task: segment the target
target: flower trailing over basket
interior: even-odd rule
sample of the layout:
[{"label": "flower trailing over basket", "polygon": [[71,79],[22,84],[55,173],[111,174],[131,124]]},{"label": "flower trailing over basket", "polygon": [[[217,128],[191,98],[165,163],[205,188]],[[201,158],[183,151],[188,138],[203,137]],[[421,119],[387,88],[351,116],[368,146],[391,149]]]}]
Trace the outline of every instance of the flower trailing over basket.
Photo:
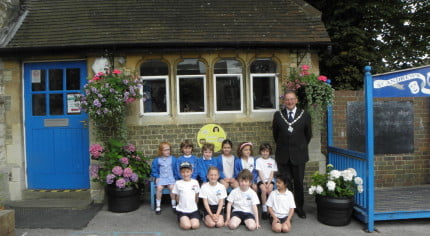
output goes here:
[{"label": "flower trailing over basket", "polygon": [[317,195],[335,197],[349,197],[354,196],[355,192],[363,193],[363,179],[357,176],[356,169],[350,168],[341,171],[334,169],[332,164],[327,165],[327,172],[322,174],[317,171],[311,178],[311,186],[309,189],[309,194],[313,195]]},{"label": "flower trailing over basket", "polygon": [[119,188],[124,188],[127,186],[135,185],[137,186],[149,178],[150,170],[150,166],[147,161],[149,161],[140,152],[136,151],[136,147],[131,144],[124,145],[126,144],[114,139],[110,139],[106,148],[98,144],[94,144],[90,146],[90,153],[91,157],[97,163],[90,165],[90,173],[91,179],[95,182],[99,182],[104,185],[114,185]]},{"label": "flower trailing over basket", "polygon": [[313,73],[309,73],[310,67],[307,65],[302,65],[298,72],[296,68],[291,68],[290,71],[289,77],[284,81],[283,86],[285,90],[293,90],[297,93],[299,101],[298,106],[303,109],[307,110],[310,114],[312,118],[313,123],[318,127],[321,125],[322,119],[326,110],[328,105],[332,104],[334,96],[334,91],[330,84],[331,82],[326,76],[322,75],[317,76]]},{"label": "flower trailing over basket", "polygon": [[110,70],[106,68],[106,73],[100,72],[90,79],[84,87],[83,95],[80,98],[82,111],[87,112],[95,127],[95,132],[98,139],[106,142],[110,138],[118,138],[124,140],[126,135],[125,118],[127,111],[127,105],[135,101],[136,99],[141,98],[139,91],[142,86],[142,80],[137,76],[125,73],[117,69]]}]

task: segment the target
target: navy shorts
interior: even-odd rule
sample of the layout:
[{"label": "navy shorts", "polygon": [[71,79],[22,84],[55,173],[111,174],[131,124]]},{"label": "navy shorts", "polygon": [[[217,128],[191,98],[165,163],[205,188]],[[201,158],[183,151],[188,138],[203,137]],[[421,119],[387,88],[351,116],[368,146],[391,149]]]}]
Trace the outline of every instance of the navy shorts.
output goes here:
[{"label": "navy shorts", "polygon": [[[288,216],[283,218],[278,218],[281,224],[282,224],[287,220]],[[273,219],[274,218],[270,217],[272,222],[273,224]]]},{"label": "navy shorts", "polygon": [[179,222],[181,217],[183,216],[187,216],[190,219],[194,219],[192,218],[200,220],[200,214],[198,210],[190,213],[186,213],[178,211],[176,211],[178,222]]},{"label": "navy shorts", "polygon": [[[209,206],[211,210],[212,214],[216,214],[216,213],[218,209],[218,205],[209,205]],[[206,208],[203,208],[203,212],[204,216],[208,215],[208,211],[207,213]],[[223,215],[224,213],[224,208],[223,208],[220,213],[220,215]]]},{"label": "navy shorts", "polygon": [[255,218],[253,214],[251,213],[244,212],[238,211],[233,211],[232,214],[231,218],[235,216],[239,218],[243,222],[248,219],[252,219],[255,220]]},{"label": "navy shorts", "polygon": [[[258,188],[260,188],[260,185],[264,183],[261,181],[260,180],[257,184]],[[272,183],[275,187],[275,184],[272,180],[271,185]],[[274,187],[273,186],[273,188],[274,188]]]}]

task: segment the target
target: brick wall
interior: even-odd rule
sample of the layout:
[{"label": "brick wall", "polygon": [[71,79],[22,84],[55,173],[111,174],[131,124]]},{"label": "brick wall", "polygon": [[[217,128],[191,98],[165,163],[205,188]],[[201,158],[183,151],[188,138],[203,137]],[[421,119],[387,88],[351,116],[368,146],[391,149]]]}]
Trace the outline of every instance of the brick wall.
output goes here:
[{"label": "brick wall", "polygon": [[[410,101],[413,103],[414,119],[414,153],[400,154],[375,155],[375,187],[381,187],[404,186],[413,185],[430,184],[430,98],[427,97],[423,98],[415,97],[417,98],[378,98],[374,101]],[[333,129],[334,135],[333,140],[336,147],[347,148],[347,138],[346,111],[347,103],[351,101],[363,101],[363,91],[335,91],[335,101],[333,107]],[[326,150],[326,134],[324,130],[322,133],[322,150]]]}]

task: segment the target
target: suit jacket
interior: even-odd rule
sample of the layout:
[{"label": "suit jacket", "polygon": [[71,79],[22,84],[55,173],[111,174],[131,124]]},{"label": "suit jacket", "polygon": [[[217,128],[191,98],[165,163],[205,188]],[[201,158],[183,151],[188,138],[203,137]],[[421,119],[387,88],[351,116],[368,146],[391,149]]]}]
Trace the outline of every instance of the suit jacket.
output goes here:
[{"label": "suit jacket", "polygon": [[[286,119],[288,117],[285,109],[275,112],[273,119],[272,127],[273,135],[276,145],[275,159],[278,164],[287,164],[289,159],[293,165],[300,165],[306,163],[309,159],[308,149],[308,145],[311,139],[312,135],[312,131],[311,118],[309,114],[305,111],[300,119],[292,125],[293,132],[288,132],[288,125],[282,117],[280,113],[281,111]],[[297,108],[294,119],[298,118],[303,110],[298,108]]]}]

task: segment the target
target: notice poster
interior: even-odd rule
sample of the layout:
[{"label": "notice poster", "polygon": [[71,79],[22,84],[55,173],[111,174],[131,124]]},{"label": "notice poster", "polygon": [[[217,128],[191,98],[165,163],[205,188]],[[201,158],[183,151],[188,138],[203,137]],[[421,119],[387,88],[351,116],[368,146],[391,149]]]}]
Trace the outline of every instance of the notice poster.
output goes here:
[{"label": "notice poster", "polygon": [[67,113],[70,114],[79,114],[81,113],[80,106],[80,101],[79,99],[80,95],[79,93],[75,93],[73,94],[67,94]]},{"label": "notice poster", "polygon": [[197,142],[200,148],[206,143],[210,143],[214,144],[214,151],[216,152],[220,151],[222,147],[221,148],[222,140],[223,142],[226,138],[226,134],[221,126],[220,126],[216,124],[210,124],[203,126],[199,131],[197,135]]},{"label": "notice poster", "polygon": [[41,70],[32,70],[31,73],[31,79],[32,83],[41,83]]}]

